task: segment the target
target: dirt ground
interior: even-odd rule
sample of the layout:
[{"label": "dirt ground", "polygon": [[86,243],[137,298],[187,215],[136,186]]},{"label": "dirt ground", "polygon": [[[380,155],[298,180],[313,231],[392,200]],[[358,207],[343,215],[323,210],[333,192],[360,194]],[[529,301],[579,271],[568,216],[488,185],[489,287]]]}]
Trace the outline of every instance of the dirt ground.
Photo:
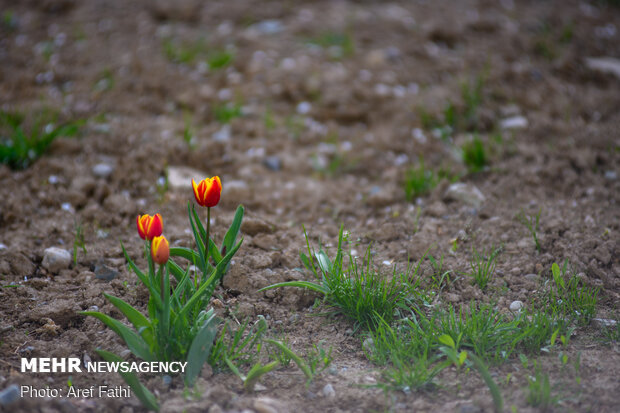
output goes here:
[{"label": "dirt ground", "polygon": [[[232,320],[267,318],[272,333],[287,337],[293,350],[301,352],[322,340],[333,349],[333,364],[308,386],[297,367],[280,368],[262,378],[260,392],[245,393],[237,376],[204,369],[196,391],[186,394],[179,377],[166,385],[160,376],[147,377],[148,387],[158,395],[163,411],[255,412],[492,411],[490,390],[475,372],[465,374],[446,369],[439,377],[440,388],[427,392],[387,392],[375,387],[381,371],[364,356],[361,337],[345,319],[316,317],[315,296],[292,289],[256,291],[270,284],[309,277],[299,271],[304,225],[313,242],[335,243],[341,223],[359,243],[359,252],[371,245],[375,263],[389,273],[426,254],[444,255],[448,269],[467,271],[472,249],[503,245],[495,276],[485,293],[461,276],[439,298],[450,303],[492,302],[505,312],[515,299],[528,305],[553,264],[568,259],[585,284],[600,288],[597,318],[618,320],[620,283],[620,76],[596,70],[587,58],[620,57],[620,9],[610,1],[311,1],[246,1],[0,0],[0,103],[3,111],[57,110],[62,120],[87,119],[79,137],[57,139],[42,157],[25,170],[0,169],[0,389],[14,385],[65,387],[69,376],[20,373],[20,357],[95,357],[98,346],[122,354],[124,344],[98,321],[77,314],[93,307],[122,319],[101,293],[118,295],[146,312],[145,292],[125,265],[119,240],[142,266],[141,241],[135,231],[136,214],[161,212],[171,245],[193,246],[185,208],[193,196],[187,179],[176,180],[172,172],[191,167],[196,178],[219,175],[223,185],[222,202],[213,210],[215,239],[220,241],[239,203],[245,204],[244,243],[216,294],[225,306],[217,310]],[[580,380],[552,354],[539,357],[560,400],[554,411],[609,412],[618,411],[620,360],[617,341],[605,341],[599,324],[576,329],[567,349],[571,360],[581,353]],[[25,398],[1,407],[4,411],[140,412],[145,409],[133,398]],[[478,188],[484,199],[472,200],[451,196],[447,179],[417,199],[407,200],[404,189],[406,171],[422,160],[428,168],[449,170],[459,181]],[[489,369],[502,390],[507,410],[538,411],[526,404],[527,372],[517,358]],[[54,246],[72,251],[77,225],[84,230],[86,253],[78,248],[77,263],[52,274],[41,265],[45,249]],[[476,134],[484,142],[490,159],[487,168],[473,174],[456,151]],[[540,214],[541,253],[537,251],[527,228],[514,217],[521,211]],[[450,102],[456,113],[476,110],[443,138],[437,128]],[[75,385],[123,384],[119,376],[82,373],[70,377]],[[330,383],[336,395],[323,391]]]}]

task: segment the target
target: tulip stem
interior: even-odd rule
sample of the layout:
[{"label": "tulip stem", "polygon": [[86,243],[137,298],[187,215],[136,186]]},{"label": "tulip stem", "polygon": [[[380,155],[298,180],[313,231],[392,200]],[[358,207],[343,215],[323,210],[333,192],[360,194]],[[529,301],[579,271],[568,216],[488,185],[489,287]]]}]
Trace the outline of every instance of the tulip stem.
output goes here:
[{"label": "tulip stem", "polygon": [[160,295],[162,303],[163,304],[165,299],[164,292],[164,276],[163,265],[161,265],[159,266],[160,284]]},{"label": "tulip stem", "polygon": [[211,207],[207,207],[207,223],[206,232],[205,253],[205,264],[208,265],[209,251],[210,230],[210,213]]}]

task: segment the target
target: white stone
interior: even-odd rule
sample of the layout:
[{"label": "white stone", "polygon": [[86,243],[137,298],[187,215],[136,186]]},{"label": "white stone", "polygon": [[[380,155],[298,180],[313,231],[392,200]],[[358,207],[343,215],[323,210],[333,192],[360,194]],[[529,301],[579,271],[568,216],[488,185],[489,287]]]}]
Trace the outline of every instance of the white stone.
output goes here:
[{"label": "white stone", "polygon": [[209,175],[201,171],[191,168],[183,166],[170,166],[168,169],[168,184],[170,189],[174,190],[176,189],[181,190],[185,190],[192,187],[191,179],[194,179],[197,183],[202,180]]},{"label": "white stone", "polygon": [[322,391],[323,395],[327,398],[335,398],[336,394],[334,389],[332,385],[329,383],[323,387]]},{"label": "white stone", "polygon": [[517,311],[521,310],[524,306],[523,302],[516,300],[511,303],[509,307],[511,311]]},{"label": "white stone", "polygon": [[66,269],[70,266],[72,257],[71,253],[68,251],[60,248],[54,247],[49,248],[45,249],[42,264],[42,266],[52,273],[56,273],[63,269]]},{"label": "white stone", "polygon": [[113,172],[114,170],[113,166],[106,163],[99,163],[92,168],[92,171],[94,175],[100,178],[106,178],[110,176]]},{"label": "white stone", "polygon": [[529,123],[526,117],[520,116],[514,116],[509,118],[503,119],[500,123],[500,127],[503,129],[522,129],[527,128]]},{"label": "white stone", "polygon": [[589,69],[605,73],[609,73],[614,75],[620,79],[620,59],[611,57],[590,57],[585,59],[586,65]]},{"label": "white stone", "polygon": [[486,198],[476,186],[463,183],[454,183],[449,186],[445,193],[444,198],[448,200],[453,200],[462,202],[478,208],[482,205]]}]

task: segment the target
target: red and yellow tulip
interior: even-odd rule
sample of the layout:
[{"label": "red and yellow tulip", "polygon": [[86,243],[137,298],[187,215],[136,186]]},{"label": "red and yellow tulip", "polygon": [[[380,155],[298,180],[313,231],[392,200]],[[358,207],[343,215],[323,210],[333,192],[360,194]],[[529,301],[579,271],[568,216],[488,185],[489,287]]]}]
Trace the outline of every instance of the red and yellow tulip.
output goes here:
[{"label": "red and yellow tulip", "polygon": [[151,246],[151,255],[154,262],[158,264],[163,265],[168,261],[170,253],[168,240],[163,236],[158,236],[153,238]]},{"label": "red and yellow tulip", "polygon": [[146,214],[141,216],[137,216],[136,220],[138,232],[141,238],[149,241],[156,237],[160,236],[163,231],[163,220],[160,214],[158,213],[153,216]]},{"label": "red and yellow tulip", "polygon": [[219,203],[222,187],[219,175],[211,178],[205,178],[197,184],[192,178],[192,185],[196,201],[200,206],[207,207],[214,207]]}]

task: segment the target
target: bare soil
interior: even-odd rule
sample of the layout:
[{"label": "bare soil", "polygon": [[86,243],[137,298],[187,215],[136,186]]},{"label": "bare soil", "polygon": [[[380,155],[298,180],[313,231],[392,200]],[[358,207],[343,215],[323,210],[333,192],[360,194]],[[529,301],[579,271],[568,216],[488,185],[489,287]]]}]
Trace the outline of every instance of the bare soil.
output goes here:
[{"label": "bare soil", "polygon": [[[445,256],[447,269],[467,271],[472,249],[503,245],[494,279],[485,293],[461,276],[439,298],[450,303],[493,302],[505,312],[515,299],[527,305],[550,274],[551,263],[567,260],[588,285],[600,288],[597,318],[618,319],[620,283],[620,78],[588,68],[586,57],[620,56],[620,8],[603,1],[328,2],[226,1],[0,1],[4,19],[0,31],[0,102],[3,110],[35,111],[45,107],[59,111],[62,119],[89,119],[79,138],[57,138],[48,152],[29,168],[18,172],[0,165],[0,388],[18,384],[64,389],[69,375],[19,373],[21,357],[96,357],[96,347],[123,353],[123,343],[99,322],[78,313],[94,306],[120,319],[121,315],[103,298],[103,291],[121,297],[144,311],[147,294],[124,264],[120,239],[142,266],[141,241],[134,230],[136,214],[161,212],[166,234],[173,245],[192,246],[186,211],[192,190],[171,184],[167,191],[158,190],[158,180],[174,167],[192,167],[205,176],[220,175],[224,189],[221,202],[214,210],[214,238],[220,241],[239,203],[245,204],[244,243],[217,294],[224,307],[217,310],[232,321],[266,316],[272,333],[287,336],[292,349],[301,353],[321,340],[333,348],[333,365],[308,386],[294,365],[271,372],[261,380],[263,391],[245,393],[237,376],[205,368],[196,390],[187,395],[178,376],[168,386],[159,375],[144,379],[162,402],[162,411],[294,411],[313,412],[440,411],[471,412],[493,410],[490,392],[477,373],[446,370],[439,376],[440,388],[427,392],[385,392],[373,387],[381,373],[362,353],[362,336],[345,319],[316,317],[315,296],[291,289],[256,292],[266,285],[310,276],[300,272],[299,252],[305,246],[302,224],[312,239],[334,244],[341,223],[359,243],[359,252],[371,244],[376,264],[388,273],[430,253]],[[563,367],[555,353],[538,357],[561,401],[552,410],[612,412],[618,409],[620,355],[617,342],[606,341],[598,324],[576,329],[567,349],[571,361],[581,354],[580,384],[571,365]],[[465,183],[478,187],[485,199],[479,207],[446,197],[447,180],[413,202],[404,197],[405,172],[421,158],[430,169],[448,168]],[[133,398],[24,398],[0,409],[14,411],[144,411],[138,400]],[[425,118],[441,119],[450,101],[458,112],[468,108],[461,85],[472,84],[483,78],[476,118],[459,126],[448,141],[435,137]],[[528,372],[517,359],[489,369],[504,394],[506,410],[537,411],[525,403]],[[43,250],[54,245],[72,251],[77,223],[83,226],[87,252],[78,250],[77,264],[53,274],[42,267]],[[488,168],[472,174],[454,152],[477,132],[491,156]],[[204,41],[206,53],[184,62],[172,61],[165,53],[166,38],[180,46]],[[530,215],[540,211],[541,252],[537,251],[528,230],[514,218],[521,210]],[[82,373],[70,377],[75,386],[123,384],[119,376]],[[228,102],[241,104],[242,116],[230,120],[229,136],[213,110]],[[235,58],[226,68],[210,68],[203,63],[210,50],[229,50]],[[528,120],[525,127],[500,130],[501,121],[518,115]],[[101,162],[113,167],[110,176],[96,175],[92,168]],[[119,273],[111,280],[98,279],[101,265]],[[188,122],[195,136],[190,146],[182,137]],[[322,390],[329,382],[336,397],[326,397]],[[330,32],[346,40],[329,39]]]}]

